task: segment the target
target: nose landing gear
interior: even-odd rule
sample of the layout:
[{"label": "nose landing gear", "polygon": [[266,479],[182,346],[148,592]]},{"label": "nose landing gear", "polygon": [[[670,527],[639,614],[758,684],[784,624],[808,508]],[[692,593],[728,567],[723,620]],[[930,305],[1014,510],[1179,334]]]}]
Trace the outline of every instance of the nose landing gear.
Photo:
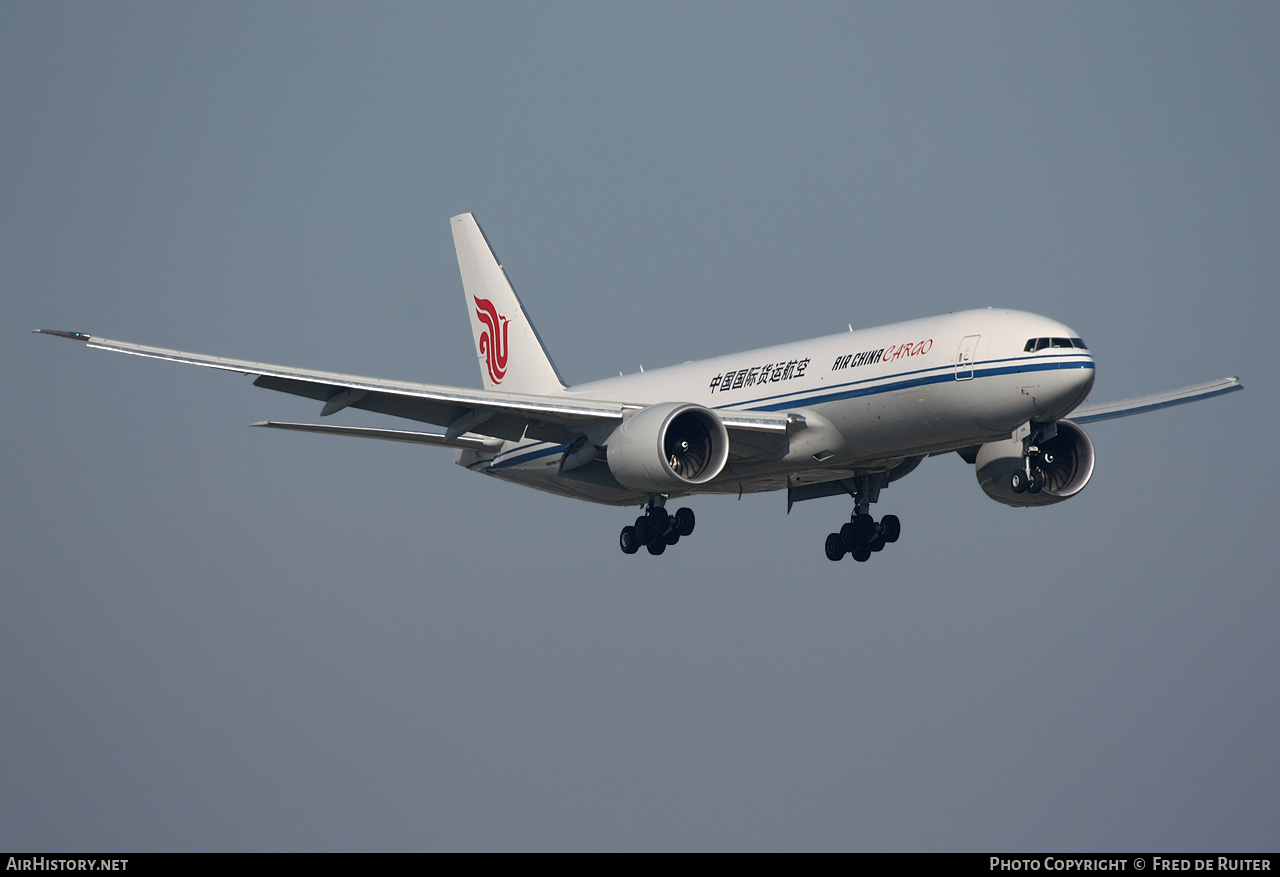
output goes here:
[{"label": "nose landing gear", "polygon": [[1023,428],[1028,432],[1023,438],[1023,470],[1013,472],[1010,477],[1010,488],[1016,495],[1025,492],[1035,495],[1042,491],[1048,482],[1048,473],[1054,462],[1053,453],[1042,449],[1040,445],[1057,435],[1056,424],[1028,424]]}]

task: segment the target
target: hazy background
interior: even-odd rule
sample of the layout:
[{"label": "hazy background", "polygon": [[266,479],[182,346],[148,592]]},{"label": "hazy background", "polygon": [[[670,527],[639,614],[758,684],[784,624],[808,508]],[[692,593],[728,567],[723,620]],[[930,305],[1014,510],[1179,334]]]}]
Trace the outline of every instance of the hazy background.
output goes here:
[{"label": "hazy background", "polygon": [[[1280,7],[1273,3],[874,4],[0,3],[0,359],[6,395],[0,415],[0,850],[726,849],[1275,851],[1280,789],[1276,544],[1276,294],[1280,281]],[[1063,320],[1090,343],[1099,364],[1093,401],[1109,401],[1237,373],[1249,389],[1228,398],[1090,427],[1099,457],[1094,483],[1071,503],[1017,511],[988,500],[957,456],[932,459],[884,494],[876,512],[902,516],[903,539],[866,564],[826,561],[822,540],[850,511],[838,497],[786,508],[783,494],[694,499],[698,532],[661,558],[621,555],[616,534],[635,512],[577,503],[474,476],[434,449],[248,429],[259,418],[314,420],[319,404],[253,388],[247,378],[100,352],[28,333],[35,326],[333,371],[479,387],[448,217],[476,212],[568,382],[974,306],[1021,307]],[[347,411],[335,421],[403,424]]]}]

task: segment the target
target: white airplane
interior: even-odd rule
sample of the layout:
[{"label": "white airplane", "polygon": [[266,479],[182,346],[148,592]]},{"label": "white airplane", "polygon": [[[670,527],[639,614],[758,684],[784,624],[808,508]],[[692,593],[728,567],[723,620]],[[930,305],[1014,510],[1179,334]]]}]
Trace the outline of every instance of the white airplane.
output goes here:
[{"label": "white airplane", "polygon": [[258,386],[321,401],[321,417],[352,407],[444,427],[443,433],[269,421],[254,426],[435,445],[456,449],[455,462],[467,469],[566,496],[611,505],[644,505],[645,511],[619,534],[622,552],[659,554],[694,530],[694,514],[686,507],[669,514],[666,500],[701,493],[737,494],[786,489],[787,504],[841,494],[854,499],[849,521],[825,538],[826,557],[862,561],[900,537],[900,520],[892,514],[875,521],[868,511],[886,485],[912,472],[925,457],[954,451],[972,465],[985,494],[1010,506],[1048,505],[1073,497],[1087,485],[1094,469],[1094,446],[1079,424],[1119,417],[1241,390],[1235,377],[1125,402],[1080,408],[1094,381],[1094,359],[1075,331],[1047,317],[1011,310],[973,310],[823,337],[566,387],[473,215],[452,218],[453,233],[484,389],[477,390],[299,369],[120,342],[77,332],[34,330],[86,342],[89,347],[253,375]]}]

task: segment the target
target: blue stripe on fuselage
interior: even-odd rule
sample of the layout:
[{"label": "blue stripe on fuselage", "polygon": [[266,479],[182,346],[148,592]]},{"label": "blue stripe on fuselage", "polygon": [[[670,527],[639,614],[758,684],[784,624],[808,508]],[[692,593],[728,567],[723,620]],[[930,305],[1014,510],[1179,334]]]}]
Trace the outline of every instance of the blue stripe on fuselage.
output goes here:
[{"label": "blue stripe on fuselage", "polygon": [[[1086,362],[1065,363],[1061,360],[1082,356],[1075,352],[1051,355],[1038,355],[990,360],[975,365],[974,377],[1028,371],[1036,371],[1066,368],[1094,367],[1091,359]],[[935,371],[943,379],[954,379],[955,363],[906,371],[894,374],[875,376],[842,383],[823,390],[824,394],[831,394],[845,387],[858,386],[887,381],[898,381],[912,375],[924,375]],[[789,399],[787,404],[808,403],[813,401],[809,395],[819,391],[811,388],[712,406],[716,409],[781,410],[784,406],[761,407],[758,403],[774,400]],[[997,371],[990,370],[999,363],[1023,363],[1023,366]],[[894,385],[895,390],[915,385],[899,383]],[[837,395],[831,398],[851,398]],[[819,401],[826,401],[825,395]],[[935,381],[923,381],[930,384]]]},{"label": "blue stripe on fuselage", "polygon": [[[819,404],[888,392],[892,392],[937,383],[958,382],[953,369],[938,374],[928,375],[912,379],[842,390],[838,389],[811,396],[802,396],[788,401],[753,407],[748,410],[775,411],[801,406]],[[1017,365],[992,368],[974,368],[973,379],[1019,373],[1094,367],[1093,362],[1055,362],[1030,365]],[[966,383],[972,379],[967,378],[960,382]]]},{"label": "blue stripe on fuselage", "polygon": [[[938,366],[849,382],[821,391],[809,390],[763,397],[715,407],[760,411],[776,411],[896,391],[938,383],[957,382],[955,364]],[[1092,360],[1063,361],[1078,354],[1063,354],[1054,356],[1017,357],[990,361],[974,365],[973,379],[1018,373],[1095,367]],[[509,449],[487,459],[470,464],[468,470],[487,465],[488,470],[508,468],[563,451],[566,445],[540,441]],[[792,396],[788,400],[761,405],[756,403]],[[967,378],[959,382],[966,383],[971,379]],[[1014,363],[1005,366],[998,363]],[[913,375],[920,376],[904,380]]]},{"label": "blue stripe on fuselage", "polygon": [[555,444],[547,442],[536,442],[529,445],[521,445],[500,453],[490,458],[468,465],[469,470],[487,463],[489,469],[503,469],[556,453],[563,452],[565,444]]}]

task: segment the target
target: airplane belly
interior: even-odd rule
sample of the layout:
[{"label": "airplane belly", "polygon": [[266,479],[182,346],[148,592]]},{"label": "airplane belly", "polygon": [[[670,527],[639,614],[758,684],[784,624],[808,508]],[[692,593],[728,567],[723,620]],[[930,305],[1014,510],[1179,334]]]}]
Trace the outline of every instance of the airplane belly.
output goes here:
[{"label": "airplane belly", "polygon": [[535,467],[522,467],[487,473],[503,480],[551,493],[576,499],[614,506],[641,505],[649,498],[646,493],[558,476],[554,467],[545,471],[540,471]]},{"label": "airplane belly", "polygon": [[564,447],[550,442],[536,442],[522,444],[510,443],[497,453],[468,451],[458,452],[455,462],[467,469],[516,484],[571,498],[611,505],[641,505],[647,498],[647,494],[622,487],[607,473],[607,465],[603,463],[588,465],[565,475],[560,475],[559,466]]}]

